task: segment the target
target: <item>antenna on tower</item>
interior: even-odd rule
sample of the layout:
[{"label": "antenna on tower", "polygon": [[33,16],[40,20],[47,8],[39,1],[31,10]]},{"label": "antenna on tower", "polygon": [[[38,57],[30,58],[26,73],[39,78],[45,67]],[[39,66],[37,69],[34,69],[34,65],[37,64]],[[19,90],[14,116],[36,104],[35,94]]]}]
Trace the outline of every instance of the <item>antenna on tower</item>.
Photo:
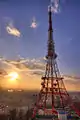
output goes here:
[{"label": "antenna on tower", "polygon": [[55,50],[53,38],[53,34],[52,21],[52,15],[51,6],[49,6],[48,10],[49,8],[48,12],[49,18],[49,23],[48,36],[48,52],[47,50],[48,53],[46,57],[46,58],[51,57],[52,57],[56,58],[57,56],[55,52]]}]

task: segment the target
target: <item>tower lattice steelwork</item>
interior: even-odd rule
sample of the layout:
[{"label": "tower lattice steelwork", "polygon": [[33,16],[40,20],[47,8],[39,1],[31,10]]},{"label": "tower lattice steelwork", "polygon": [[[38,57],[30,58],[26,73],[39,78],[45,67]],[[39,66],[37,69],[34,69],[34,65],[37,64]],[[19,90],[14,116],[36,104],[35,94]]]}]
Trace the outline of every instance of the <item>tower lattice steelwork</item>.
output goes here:
[{"label": "tower lattice steelwork", "polygon": [[65,110],[70,111],[70,101],[69,94],[67,92],[63,82],[63,78],[60,75],[60,74],[57,64],[56,60],[57,56],[57,54],[55,52],[55,47],[53,39],[53,35],[52,22],[52,18],[51,7],[49,7],[49,21],[48,38],[48,47],[46,59],[47,62],[46,65],[45,75],[42,77],[41,88],[39,95],[37,99],[37,101],[34,107],[32,118],[35,118],[40,115],[44,116],[48,115],[53,116],[51,115],[56,115],[58,110]]}]

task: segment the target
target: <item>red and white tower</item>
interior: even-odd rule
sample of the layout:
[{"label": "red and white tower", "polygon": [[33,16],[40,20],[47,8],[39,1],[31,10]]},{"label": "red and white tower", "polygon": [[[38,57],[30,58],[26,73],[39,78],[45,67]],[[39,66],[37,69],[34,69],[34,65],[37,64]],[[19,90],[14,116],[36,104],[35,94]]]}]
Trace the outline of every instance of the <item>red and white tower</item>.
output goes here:
[{"label": "red and white tower", "polygon": [[52,116],[56,116],[57,112],[58,114],[58,110],[70,111],[69,110],[69,106],[68,108],[70,101],[69,96],[64,85],[63,80],[63,79],[60,74],[57,64],[56,60],[57,56],[57,54],[55,52],[55,45],[53,40],[53,36],[52,21],[52,16],[51,7],[49,7],[49,21],[48,38],[48,44],[47,48],[48,47],[46,59],[47,63],[46,62],[45,74],[42,78],[41,87],[41,89],[38,97],[37,100],[36,104],[35,104],[32,117],[33,119],[38,117],[41,116],[46,116],[44,117]]}]

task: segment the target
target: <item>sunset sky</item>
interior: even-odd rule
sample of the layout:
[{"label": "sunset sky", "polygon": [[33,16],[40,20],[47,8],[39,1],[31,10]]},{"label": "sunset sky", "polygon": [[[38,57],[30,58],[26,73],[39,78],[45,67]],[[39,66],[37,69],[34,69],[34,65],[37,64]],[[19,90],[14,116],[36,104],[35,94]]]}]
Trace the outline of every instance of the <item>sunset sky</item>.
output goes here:
[{"label": "sunset sky", "polygon": [[[42,74],[37,72],[37,74],[33,75],[31,71],[31,70],[35,71],[34,70],[35,67],[36,71],[40,70],[41,71],[45,68],[43,59],[47,52],[48,29],[48,5],[50,4],[49,0],[0,0],[0,56],[2,56],[6,59],[12,59],[14,60],[18,58],[17,56],[19,55],[27,59],[30,63],[28,63],[26,68],[24,65],[19,69],[16,70],[16,69],[14,65],[7,64],[5,65],[1,63],[1,68],[5,68],[6,69],[10,72],[11,71],[15,71],[19,72],[20,76],[19,81],[16,81],[16,83],[11,83],[5,78],[1,81],[2,85],[6,87],[11,87],[15,88],[20,87],[28,89],[40,89],[40,78]],[[80,80],[73,77],[72,76],[75,76],[80,77],[80,0],[60,0],[59,5],[59,10],[57,13],[53,13],[52,19],[53,23],[53,28],[54,32],[53,33],[56,49],[58,56],[57,60],[59,68],[62,74],[66,75],[70,75],[71,77],[65,77],[65,81],[67,89],[70,90],[80,90]],[[31,27],[33,21],[34,21],[34,17],[36,21],[36,25],[35,27]],[[37,63],[36,64],[36,65],[33,64]]]}]

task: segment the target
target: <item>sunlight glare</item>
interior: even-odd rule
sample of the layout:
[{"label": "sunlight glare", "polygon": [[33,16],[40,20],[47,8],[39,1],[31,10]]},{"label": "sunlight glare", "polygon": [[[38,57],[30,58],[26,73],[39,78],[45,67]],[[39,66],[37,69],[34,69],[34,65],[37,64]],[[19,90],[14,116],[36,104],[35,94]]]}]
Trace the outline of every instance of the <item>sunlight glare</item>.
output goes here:
[{"label": "sunlight glare", "polygon": [[13,72],[9,73],[8,77],[9,76],[11,81],[13,81],[17,79],[19,75],[18,74],[17,72]]}]

